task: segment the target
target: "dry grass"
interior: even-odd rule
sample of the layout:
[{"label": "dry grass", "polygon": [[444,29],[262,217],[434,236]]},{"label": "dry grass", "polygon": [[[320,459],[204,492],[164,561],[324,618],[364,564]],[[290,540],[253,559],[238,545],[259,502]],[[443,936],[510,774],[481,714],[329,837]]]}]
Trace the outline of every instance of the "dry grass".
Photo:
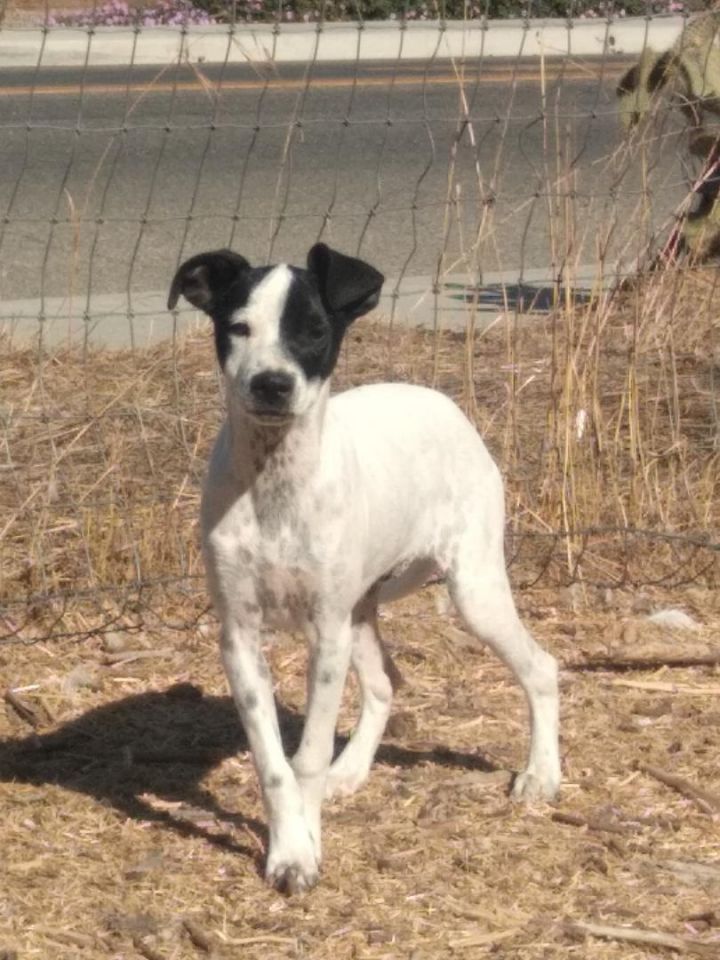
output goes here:
[{"label": "dry grass", "polygon": [[[669,274],[614,303],[601,300],[591,306],[524,321],[500,318],[488,331],[466,336],[395,330],[359,322],[349,338],[336,379],[339,388],[390,376],[434,385],[454,396],[475,420],[507,477],[515,582],[584,582],[613,587],[625,584],[714,582],[717,551],[703,549],[703,538],[717,539],[719,423],[716,398],[718,301],[713,271]],[[173,607],[194,606],[194,616],[203,609],[196,529],[199,482],[221,411],[210,337],[201,337],[143,352],[63,352],[40,358],[32,351],[5,350],[0,388],[4,482],[0,490],[0,556],[3,572],[0,601],[9,615],[6,631],[34,637],[49,629],[56,633],[97,627],[120,616],[128,627],[131,607],[171,609],[165,593],[173,592]]]},{"label": "dry grass", "polygon": [[[202,337],[146,353],[37,356],[5,351],[0,381],[5,473],[0,493],[3,633],[36,643],[0,645],[0,674],[17,701],[0,708],[0,799],[3,811],[3,895],[0,901],[0,951],[23,958],[310,957],[314,958],[565,957],[629,960],[667,955],[663,947],[576,937],[566,920],[651,929],[706,944],[703,955],[720,956],[717,737],[718,666],[668,669],[662,662],[684,653],[717,653],[716,552],[677,541],[611,534],[620,525],[717,541],[717,295],[709,273],[667,275],[616,303],[525,322],[502,322],[476,337],[436,336],[357,324],[336,378],[341,387],[389,375],[434,384],[454,395],[475,418],[506,472],[515,548],[514,579],[541,582],[518,594],[522,614],[536,635],[562,661],[564,787],[558,805],[518,809],[507,800],[508,777],[524,760],[526,721],[522,696],[500,664],[473,644],[445,612],[439,587],[387,610],[383,631],[407,680],[369,784],[354,797],[327,808],[323,884],[307,897],[287,900],[267,890],[259,878],[266,836],[257,787],[216,655],[212,617],[206,613],[196,541],[198,482],[219,414],[211,343]],[[296,739],[303,708],[304,650],[295,638],[280,638],[270,651],[288,743]],[[696,631],[672,632],[649,625],[645,614],[664,605],[680,606],[701,624]],[[680,776],[705,790],[706,807],[636,768],[641,761]],[[649,658],[646,670],[587,669],[596,656]],[[341,719],[341,733],[352,730],[356,695],[351,689]],[[541,535],[576,527],[605,531],[562,538]]]}]

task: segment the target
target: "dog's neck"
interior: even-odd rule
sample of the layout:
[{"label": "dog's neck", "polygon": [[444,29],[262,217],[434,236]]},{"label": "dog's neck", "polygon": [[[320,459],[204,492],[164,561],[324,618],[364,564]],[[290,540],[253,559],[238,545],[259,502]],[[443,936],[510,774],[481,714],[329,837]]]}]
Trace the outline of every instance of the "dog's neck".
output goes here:
[{"label": "dog's neck", "polygon": [[306,487],[318,469],[322,433],[330,385],[326,385],[309,411],[286,424],[277,426],[262,424],[252,419],[236,404],[228,402],[228,433],[230,458],[233,472],[245,490],[252,490],[256,501],[266,501],[268,509],[281,509],[283,503]]}]

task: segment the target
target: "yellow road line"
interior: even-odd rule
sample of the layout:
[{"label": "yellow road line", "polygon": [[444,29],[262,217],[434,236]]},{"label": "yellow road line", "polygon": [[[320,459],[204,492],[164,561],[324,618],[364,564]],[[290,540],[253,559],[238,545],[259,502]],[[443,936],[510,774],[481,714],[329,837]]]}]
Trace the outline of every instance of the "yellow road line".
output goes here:
[{"label": "yellow road line", "polygon": [[[81,94],[94,95],[113,95],[180,92],[216,93],[270,89],[280,91],[302,90],[307,84],[306,79],[280,80],[271,78],[267,81],[259,80],[243,80],[223,81],[219,87],[209,80],[206,85],[196,80],[172,82],[98,83],[25,86],[0,86],[0,96],[77,96]],[[458,85],[458,78],[453,74],[404,75],[400,74],[394,77],[369,77],[313,78],[309,85],[310,89],[328,89],[353,87],[366,87]],[[486,84],[503,82],[538,83],[542,77],[538,71],[531,73],[485,73],[477,77],[465,77],[465,87],[472,86],[476,83]],[[576,71],[545,73],[545,81],[561,78],[572,81],[600,79],[599,73]],[[610,78],[620,71],[605,72],[605,78]]]}]

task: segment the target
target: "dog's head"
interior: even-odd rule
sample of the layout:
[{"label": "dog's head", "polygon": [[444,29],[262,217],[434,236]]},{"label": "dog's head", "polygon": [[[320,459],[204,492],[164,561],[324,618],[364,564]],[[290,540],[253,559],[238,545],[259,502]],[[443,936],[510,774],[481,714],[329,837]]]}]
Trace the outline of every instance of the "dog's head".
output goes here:
[{"label": "dog's head", "polygon": [[308,253],[306,270],[285,265],[253,267],[241,256],[227,249],[204,253],[190,258],[177,271],[169,293],[168,308],[174,310],[180,295],[212,317],[218,358],[232,398],[254,419],[266,423],[280,423],[309,410],[335,366],[344,332],[352,321],[377,306],[384,276],[362,260],[341,254],[319,242]]}]

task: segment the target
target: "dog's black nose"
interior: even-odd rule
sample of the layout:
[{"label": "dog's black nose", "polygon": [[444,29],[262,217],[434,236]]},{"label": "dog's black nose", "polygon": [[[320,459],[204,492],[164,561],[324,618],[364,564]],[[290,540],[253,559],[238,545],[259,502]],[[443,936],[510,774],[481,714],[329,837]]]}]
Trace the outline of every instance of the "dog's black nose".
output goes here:
[{"label": "dog's black nose", "polygon": [[289,398],[294,386],[294,378],[291,374],[277,370],[268,370],[254,375],[250,382],[250,389],[254,399],[261,404],[276,407],[285,405]]}]

